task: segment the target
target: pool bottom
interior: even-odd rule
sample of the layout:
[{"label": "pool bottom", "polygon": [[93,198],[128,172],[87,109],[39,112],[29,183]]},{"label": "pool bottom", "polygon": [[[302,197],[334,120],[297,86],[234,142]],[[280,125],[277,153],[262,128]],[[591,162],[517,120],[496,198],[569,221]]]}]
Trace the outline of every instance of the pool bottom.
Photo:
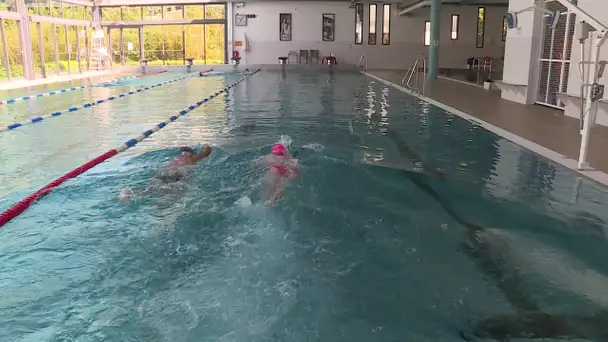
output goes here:
[{"label": "pool bottom", "polygon": [[[497,159],[506,157],[493,149],[504,140],[431,108],[424,113],[398,96],[378,104],[361,95],[345,94],[340,78],[352,83],[348,75],[285,77],[278,88],[259,86],[280,77],[268,72],[247,87],[235,89],[237,109],[218,110],[217,121],[230,126],[216,129],[211,111],[187,123],[221,132],[211,157],[201,163],[187,182],[154,196],[143,196],[121,206],[116,198],[121,189],[145,187],[158,168],[178,153],[176,149],[165,150],[165,145],[139,146],[157,151],[105,163],[61,188],[39,203],[1,235],[3,248],[0,270],[7,278],[0,282],[1,292],[10,294],[0,308],[0,319],[8,323],[0,331],[0,339],[98,341],[106,340],[187,341],[214,340],[245,341],[387,341],[460,340],[471,335],[500,337],[505,331],[513,336],[529,333],[521,318],[562,317],[572,325],[585,323],[584,336],[601,336],[602,327],[577,318],[592,317],[604,307],[603,289],[605,266],[598,257],[605,248],[591,212],[550,209],[560,203],[543,189],[548,176],[568,176],[518,150],[513,152],[521,164],[547,174],[539,179],[522,166],[522,183],[510,184],[495,178]],[[293,135],[292,150],[303,165],[302,180],[293,185],[274,209],[259,204],[263,171],[253,161],[266,154],[281,132]],[[416,162],[421,170],[395,169],[389,162],[382,167],[365,164],[360,157],[367,153],[375,159]],[[202,141],[200,131],[177,130],[161,140],[181,146],[184,135]],[[391,94],[376,84],[359,87],[354,89],[379,99]],[[293,94],[299,87],[320,92],[320,105]],[[509,195],[493,195],[499,187]]]}]

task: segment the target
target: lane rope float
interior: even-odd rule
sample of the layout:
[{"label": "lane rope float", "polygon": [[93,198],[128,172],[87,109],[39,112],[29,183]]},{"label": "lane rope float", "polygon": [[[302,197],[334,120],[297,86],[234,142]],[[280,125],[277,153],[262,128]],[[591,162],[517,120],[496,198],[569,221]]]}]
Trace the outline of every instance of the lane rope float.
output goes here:
[{"label": "lane rope float", "polygon": [[127,140],[126,142],[116,148],[110,150],[76,168],[38,190],[0,214],[0,228],[22,213],[34,203],[50,193],[54,189],[69,179],[74,178],[89,170],[95,166],[128,149],[150,136],[155,132],[165,127],[172,122],[176,121],[179,117],[183,116],[221,94],[226,92],[240,83],[251,77],[260,71],[259,69],[244,77],[220,90],[170,117],[166,120],[157,124],[151,129],[132,139]]},{"label": "lane rope float", "polygon": [[65,93],[77,90],[89,88],[98,86],[103,85],[110,85],[110,84],[122,81],[135,79],[138,76],[129,76],[120,78],[108,81],[92,84],[81,86],[63,89],[49,92],[45,93],[40,93],[11,99],[7,100],[0,100],[0,105],[11,104],[22,101],[59,94]]},{"label": "lane rope float", "polygon": [[[77,107],[73,107],[60,111],[41,116],[33,117],[26,121],[14,123],[0,128],[0,133],[16,129],[23,126],[40,122],[48,118],[60,116],[66,113],[74,112],[83,109],[91,107],[105,102],[115,100],[130,95],[143,92],[148,90],[198,75],[199,74],[188,74],[190,75],[183,76],[169,80],[150,86],[141,88],[131,91],[112,96],[106,99],[94,101]],[[211,72],[214,69],[209,69],[203,73]]]}]

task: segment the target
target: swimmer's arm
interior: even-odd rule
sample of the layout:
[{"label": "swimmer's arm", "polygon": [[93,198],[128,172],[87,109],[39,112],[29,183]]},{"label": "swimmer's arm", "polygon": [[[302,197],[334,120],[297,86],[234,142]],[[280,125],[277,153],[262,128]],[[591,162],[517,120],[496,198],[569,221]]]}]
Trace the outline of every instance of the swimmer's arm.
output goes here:
[{"label": "swimmer's arm", "polygon": [[295,159],[291,159],[289,163],[289,168],[297,172],[301,171],[300,170],[300,165],[298,160],[294,158]]},{"label": "swimmer's arm", "polygon": [[193,162],[197,162],[205,158],[211,154],[211,148],[208,144],[204,144],[200,152],[192,157]]},{"label": "swimmer's arm", "polygon": [[265,166],[268,164],[268,159],[265,155],[254,160],[255,165],[260,167]]}]

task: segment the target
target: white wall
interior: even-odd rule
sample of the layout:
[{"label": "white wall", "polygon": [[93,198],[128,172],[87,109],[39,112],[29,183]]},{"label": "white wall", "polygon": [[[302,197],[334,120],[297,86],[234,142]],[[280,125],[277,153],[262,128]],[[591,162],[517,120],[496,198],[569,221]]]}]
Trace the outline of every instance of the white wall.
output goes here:
[{"label": "white wall", "polygon": [[[502,97],[519,103],[532,104],[536,102],[538,86],[540,48],[542,44],[543,21],[541,12],[530,11],[518,14],[518,28],[509,30],[506,42],[503,81],[515,85],[527,85],[523,87],[503,87]],[[580,96],[580,80],[577,66],[581,58],[580,46],[576,38],[580,27],[576,25],[570,60],[567,93],[572,96],[567,98],[564,115],[572,117],[579,118],[581,105]],[[608,27],[608,1],[586,0],[578,0],[578,7],[598,20]],[[608,103],[601,102],[598,112],[597,123],[608,126]],[[533,0],[510,0],[509,11],[517,11],[533,5]],[[608,60],[608,43],[600,50],[600,60]],[[586,60],[589,60],[589,39],[585,45]],[[600,79],[600,83],[608,86],[608,71],[606,77]],[[581,21],[583,17],[577,17],[576,22]]]},{"label": "white wall", "polygon": [[[502,98],[516,102],[526,104],[533,104],[536,102],[539,74],[539,63],[540,49],[542,45],[542,36],[543,14],[539,11],[529,11],[518,14],[518,28],[508,30],[505,49],[503,75],[503,82],[511,86],[503,87],[502,92]],[[533,0],[510,0],[509,5],[509,11],[518,11],[533,5]]]},{"label": "white wall", "polygon": [[[581,104],[580,99],[580,81],[579,74],[576,67],[581,59],[580,44],[575,39],[572,46],[571,63],[571,67],[569,73],[567,93],[579,98],[570,97],[566,104],[566,108],[565,115],[579,118]],[[604,25],[608,26],[608,1],[586,0],[578,0],[578,6],[597,20]],[[608,125],[608,103],[602,103],[599,107],[597,119],[598,124]],[[608,60],[608,42],[600,50],[600,60]],[[585,59],[589,61],[589,45],[591,40],[587,40],[585,47]],[[600,79],[599,83],[608,86],[608,71],[607,69],[606,76]],[[575,38],[580,30],[578,24],[575,28]],[[582,18],[577,18],[578,23]],[[604,99],[608,99],[607,95]]]},{"label": "white wall", "polygon": [[[391,45],[381,45],[381,22],[382,2],[378,2],[377,45],[367,45],[369,18],[369,4],[364,4],[363,45],[354,45],[355,29],[355,10],[346,2],[285,2],[266,1],[264,2],[247,2],[244,8],[233,8],[233,14],[256,14],[257,18],[248,20],[248,27],[233,26],[233,37],[234,41],[243,41],[246,32],[252,50],[246,53],[243,48],[234,48],[240,51],[244,64],[277,64],[279,56],[287,56],[288,52],[303,49],[319,49],[322,56],[334,53],[340,63],[355,64],[364,51],[368,56],[369,68],[386,69],[408,69],[416,58],[427,55],[428,47],[424,46],[424,22],[429,18],[429,8],[419,9],[410,16],[399,16],[396,4],[392,4],[391,17]],[[476,48],[475,41],[477,7],[444,5],[442,9],[442,18],[440,62],[440,68],[465,68],[468,56],[490,56],[499,58],[503,55],[504,47],[502,40],[502,17],[507,7],[486,7],[485,48]],[[323,13],[332,13],[336,15],[335,42],[323,42],[321,34],[322,30],[321,19]],[[292,13],[292,42],[279,42],[279,13]],[[459,40],[450,41],[450,22],[452,14],[460,14]]]}]

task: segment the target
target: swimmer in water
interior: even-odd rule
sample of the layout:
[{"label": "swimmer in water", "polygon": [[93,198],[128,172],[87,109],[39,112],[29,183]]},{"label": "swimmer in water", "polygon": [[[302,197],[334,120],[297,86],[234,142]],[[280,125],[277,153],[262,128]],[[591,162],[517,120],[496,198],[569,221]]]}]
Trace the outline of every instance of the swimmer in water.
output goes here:
[{"label": "swimmer in water", "polygon": [[[204,144],[201,150],[197,153],[191,148],[186,146],[180,148],[180,152],[179,156],[171,160],[170,164],[160,169],[156,176],[151,181],[151,186],[140,193],[144,194],[147,193],[153,189],[161,187],[168,184],[178,182],[185,178],[192,166],[196,165],[201,160],[205,158],[211,154],[211,148],[208,144]],[[130,189],[122,189],[119,195],[120,202],[126,202],[134,196],[134,191]]]},{"label": "swimmer in water", "polygon": [[268,169],[265,178],[265,189],[264,200],[267,205],[273,205],[284,190],[287,183],[298,178],[300,173],[300,169],[298,160],[292,157],[284,144],[277,144],[272,147],[271,154],[265,157],[265,162]]}]

